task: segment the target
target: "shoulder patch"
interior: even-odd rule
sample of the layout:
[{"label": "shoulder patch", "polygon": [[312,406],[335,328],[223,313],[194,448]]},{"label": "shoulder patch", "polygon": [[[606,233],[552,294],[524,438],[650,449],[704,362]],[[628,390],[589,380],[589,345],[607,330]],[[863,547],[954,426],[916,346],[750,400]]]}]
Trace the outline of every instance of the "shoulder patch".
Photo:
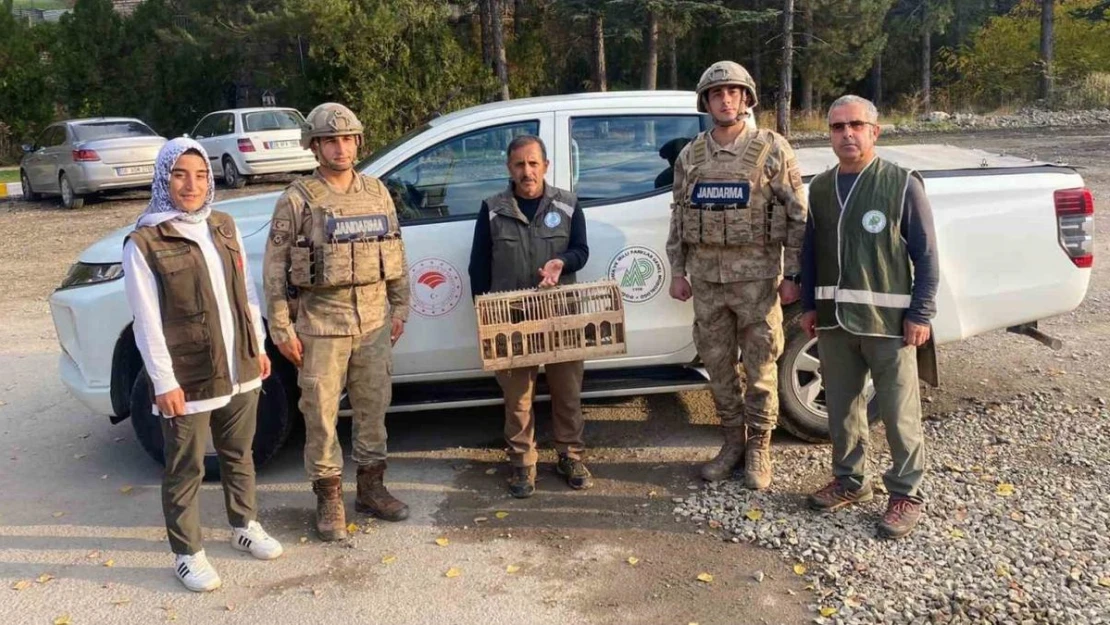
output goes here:
[{"label": "shoulder patch", "polygon": [[313,178],[304,178],[294,182],[293,185],[300,193],[304,198],[308,204],[314,205],[320,202],[328,193],[327,186],[322,182]]},{"label": "shoulder patch", "polygon": [[692,166],[697,166],[702,164],[708,160],[708,149],[706,135],[705,133],[700,133],[689,146],[690,152],[690,161]]}]

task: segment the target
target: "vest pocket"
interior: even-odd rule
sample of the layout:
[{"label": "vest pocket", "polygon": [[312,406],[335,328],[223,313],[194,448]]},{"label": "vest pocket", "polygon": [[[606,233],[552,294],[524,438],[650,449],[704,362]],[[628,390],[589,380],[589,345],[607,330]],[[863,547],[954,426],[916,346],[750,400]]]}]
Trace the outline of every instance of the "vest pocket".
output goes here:
[{"label": "vest pocket", "polygon": [[701,215],[702,211],[690,206],[684,206],[681,209],[682,241],[689,244],[697,244],[701,242],[700,231],[701,233]]},{"label": "vest pocket", "polygon": [[205,382],[214,377],[215,369],[211,353],[211,337],[204,312],[179,319],[167,319],[164,328],[165,339],[175,377],[180,385],[187,391],[189,386]]},{"label": "vest pocket", "polygon": [[316,286],[332,287],[349,286],[353,284],[352,250],[352,245],[348,243],[339,243],[335,244],[324,244],[316,247],[322,267],[319,272]]},{"label": "vest pocket", "polygon": [[403,277],[405,272],[405,250],[403,240],[399,238],[382,240],[378,245],[381,256],[382,273],[385,280],[390,281],[399,279]]},{"label": "vest pocket", "polygon": [[154,269],[159,277],[165,297],[166,314],[173,317],[194,314],[201,311],[201,304],[196,263],[188,245],[177,248],[155,251],[154,256]]},{"label": "vest pocket", "polygon": [[701,243],[707,244],[722,245],[726,243],[725,234],[726,225],[725,220],[725,213],[732,211],[717,210],[719,211],[701,210],[701,236],[700,234]]},{"label": "vest pocket", "polygon": [[768,241],[772,243],[778,243],[785,242],[787,238],[787,219],[785,206],[784,206],[775,201],[768,210]]},{"label": "vest pocket", "polygon": [[313,276],[312,247],[299,247],[295,246],[290,249],[291,257],[289,276],[289,281],[291,285],[299,287],[311,287],[313,284]]},{"label": "vest pocket", "polygon": [[724,244],[732,246],[748,245],[753,241],[752,222],[751,216],[752,208],[735,208],[722,211],[724,220]]},{"label": "vest pocket", "polygon": [[354,275],[355,284],[364,285],[378,282],[381,278],[382,267],[380,250],[377,242],[360,241],[353,243]]}]

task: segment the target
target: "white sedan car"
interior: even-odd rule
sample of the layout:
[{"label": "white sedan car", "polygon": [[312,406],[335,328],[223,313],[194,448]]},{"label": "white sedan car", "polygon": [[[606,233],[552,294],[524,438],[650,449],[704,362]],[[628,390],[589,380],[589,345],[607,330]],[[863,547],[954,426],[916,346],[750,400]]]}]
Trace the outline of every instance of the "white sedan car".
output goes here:
[{"label": "white sedan car", "polygon": [[[409,263],[412,315],[394,359],[394,412],[499,404],[502,396],[491,374],[482,371],[467,269],[475,217],[483,199],[506,188],[505,147],[519,133],[538,135],[546,143],[550,162],[546,182],[577,193],[586,216],[591,255],[578,280],[616,279],[625,302],[627,354],[589,362],[582,396],[587,398],[677,391],[704,387],[705,380],[692,339],[693,306],[669,298],[670,267],[664,250],[671,210],[671,161],[685,143],[710,123],[696,111],[694,93],[658,91],[583,94],[525,99],[483,105],[438,117],[381,149],[357,168],[383,180],[393,195],[401,219]],[[1084,298],[1090,273],[1090,195],[1078,174],[1069,168],[943,146],[881,147],[880,156],[922,171],[934,209],[942,265],[935,333],[938,344],[1009,326],[1036,337],[1035,321],[1074,309]],[[60,369],[64,384],[88,407],[117,421],[130,417],[140,442],[154,458],[161,460],[161,434],[150,404],[119,270],[125,227],[85,250],[50,302],[62,350]],[[806,440],[827,439],[828,427],[816,342],[807,338],[797,324],[798,306],[790,306],[786,316],[787,348],[779,364],[783,427]],[[295,370],[268,344],[277,372],[265,382],[254,452],[259,466],[283,444],[296,413]],[[276,192],[217,203],[237,221],[259,291],[262,259]],[[812,176],[836,163],[830,148],[797,149],[804,176]],[[537,397],[548,398],[541,378]]]},{"label": "white sedan car", "polygon": [[222,178],[227,187],[240,188],[245,185],[251,176],[268,174],[310,172],[315,168],[316,162],[312,152],[301,148],[300,141],[303,117],[297,109],[268,107],[232,109],[213,112],[202,118],[188,136],[198,141],[210,155],[212,171],[217,178]]}]

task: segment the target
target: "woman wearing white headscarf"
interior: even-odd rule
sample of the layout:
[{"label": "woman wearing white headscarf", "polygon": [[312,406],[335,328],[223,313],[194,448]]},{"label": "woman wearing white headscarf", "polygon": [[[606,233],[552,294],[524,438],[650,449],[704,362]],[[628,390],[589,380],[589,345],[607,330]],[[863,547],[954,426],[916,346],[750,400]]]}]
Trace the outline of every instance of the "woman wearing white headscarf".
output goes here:
[{"label": "woman wearing white headscarf", "polygon": [[163,509],[176,575],[190,591],[208,591],[219,587],[222,581],[205,556],[202,544],[198,495],[204,472],[203,465],[209,428],[218,456],[228,518],[233,530],[232,547],[264,560],[281,556],[282,545],[266,533],[256,519],[255,478],[252,450],[260,385],[270,373],[258,300],[248,269],[242,239],[230,216],[212,209],[214,181],[205,149],[193,140],[177,138],[164,145],[157,158],[150,202],[123,246],[125,287],[134,318],[134,335],[153,389],[152,404],[161,421],[164,444],[165,466],[162,488]]}]

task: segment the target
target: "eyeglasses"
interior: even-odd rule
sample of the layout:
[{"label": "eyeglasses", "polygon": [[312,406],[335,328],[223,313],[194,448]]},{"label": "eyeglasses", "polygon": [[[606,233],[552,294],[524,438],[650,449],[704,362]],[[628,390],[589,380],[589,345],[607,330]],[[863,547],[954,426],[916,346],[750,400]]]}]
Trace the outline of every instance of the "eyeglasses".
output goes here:
[{"label": "eyeglasses", "polygon": [[866,121],[858,120],[852,120],[847,122],[840,122],[830,123],[829,126],[830,130],[837,132],[843,132],[848,127],[855,131],[859,131],[868,126],[874,126],[875,124]]}]

